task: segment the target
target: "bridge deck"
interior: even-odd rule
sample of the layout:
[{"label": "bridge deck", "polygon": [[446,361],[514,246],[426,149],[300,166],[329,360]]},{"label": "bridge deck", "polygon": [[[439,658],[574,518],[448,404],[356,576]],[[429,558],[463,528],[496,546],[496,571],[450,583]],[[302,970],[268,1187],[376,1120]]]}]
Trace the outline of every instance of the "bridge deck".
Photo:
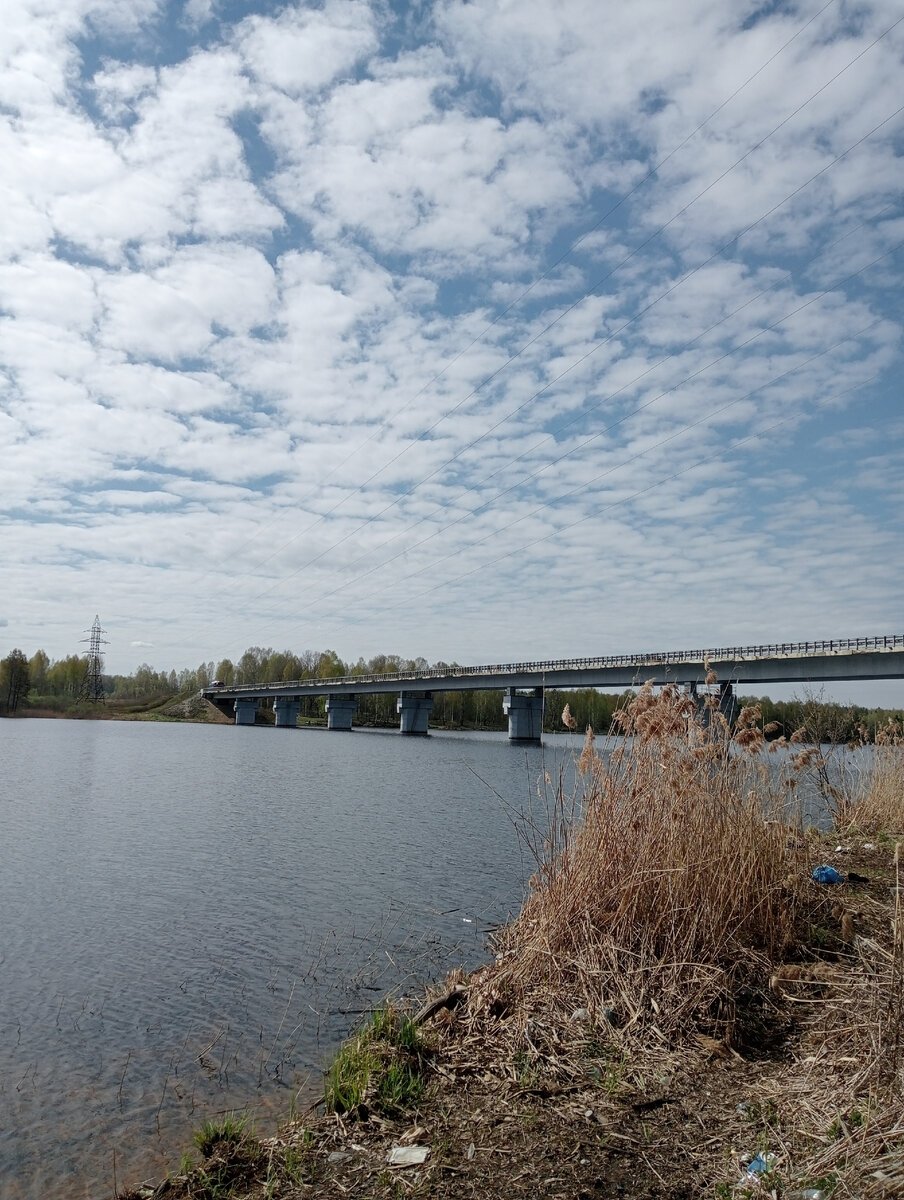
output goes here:
[{"label": "bridge deck", "polygon": [[405,690],[414,692],[437,691],[596,687],[632,687],[651,680],[657,683],[703,683],[710,667],[721,681],[735,684],[800,683],[904,678],[904,634],[881,637],[698,650],[462,667],[433,668],[420,672],[381,673],[322,679],[308,679],[266,684],[246,684],[204,689],[206,697],[222,699],[312,695],[361,695]]}]

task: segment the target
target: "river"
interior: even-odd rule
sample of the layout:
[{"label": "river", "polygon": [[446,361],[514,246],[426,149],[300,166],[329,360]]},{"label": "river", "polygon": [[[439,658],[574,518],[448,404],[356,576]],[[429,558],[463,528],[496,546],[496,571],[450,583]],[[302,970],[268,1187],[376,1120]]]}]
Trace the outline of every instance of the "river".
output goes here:
[{"label": "river", "polygon": [[353,733],[218,726],[29,719],[0,722],[0,1103],[0,1194],[9,1200],[97,1197],[144,1179],[155,1181],[174,1168],[203,1118],[234,1107],[249,1108],[264,1129],[321,1090],[321,1069],[354,1020],[393,987],[414,992],[458,963],[475,964],[484,957],[488,930],[518,908],[533,864],[512,824],[511,811],[535,808],[544,763],[554,779],[569,750],[563,738],[542,749],[509,744],[504,734],[436,734],[424,739],[360,730]]}]

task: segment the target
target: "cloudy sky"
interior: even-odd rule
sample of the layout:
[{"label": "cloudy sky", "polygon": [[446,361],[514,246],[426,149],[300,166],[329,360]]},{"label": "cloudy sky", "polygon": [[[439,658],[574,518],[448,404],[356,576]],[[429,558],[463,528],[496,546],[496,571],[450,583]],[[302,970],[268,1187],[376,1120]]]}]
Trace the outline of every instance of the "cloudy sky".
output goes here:
[{"label": "cloudy sky", "polygon": [[0,45],[0,474],[3,500],[0,646],[69,654],[97,612],[109,637],[108,670],[192,665],[259,646],[333,648],[346,660],[385,651],[467,663],[904,632],[904,407],[901,388],[904,255],[904,8],[899,0],[631,0],[323,0],[5,0]]}]

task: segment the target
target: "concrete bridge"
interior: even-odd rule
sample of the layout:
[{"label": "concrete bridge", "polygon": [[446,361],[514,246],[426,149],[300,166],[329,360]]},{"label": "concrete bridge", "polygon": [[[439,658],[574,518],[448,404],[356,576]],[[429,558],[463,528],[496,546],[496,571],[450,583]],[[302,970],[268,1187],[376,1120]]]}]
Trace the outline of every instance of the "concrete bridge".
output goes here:
[{"label": "concrete bridge", "polygon": [[203,694],[239,724],[253,724],[261,700],[272,702],[277,727],[295,727],[304,696],[325,696],[329,730],[351,730],[358,696],[397,692],[401,734],[426,735],[435,692],[486,690],[503,690],[503,709],[509,720],[509,738],[514,741],[540,741],[544,698],[546,689],[637,687],[650,680],[659,685],[674,683],[696,695],[705,685],[708,669],[717,673],[720,709],[731,719],[736,707],[736,686],[794,682],[815,684],[842,681],[904,678],[904,635],[878,637],[587,658],[430,669],[419,671],[205,688]]}]

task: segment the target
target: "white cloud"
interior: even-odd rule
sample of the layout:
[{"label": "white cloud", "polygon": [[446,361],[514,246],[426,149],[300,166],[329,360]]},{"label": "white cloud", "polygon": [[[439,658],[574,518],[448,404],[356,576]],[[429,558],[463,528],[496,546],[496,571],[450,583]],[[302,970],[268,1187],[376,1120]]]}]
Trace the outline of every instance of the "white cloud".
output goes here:
[{"label": "white cloud", "polygon": [[[9,614],[17,641],[65,653],[68,619],[51,598],[94,611],[99,586],[121,639],[162,626],[161,594],[184,615],[180,629],[153,636],[166,668],[269,641],[297,645],[316,615],[323,638],[348,657],[396,648],[462,661],[857,632],[894,624],[899,612],[901,425],[896,413],[901,331],[901,124],[891,122],[838,162],[833,159],[897,108],[903,38],[900,29],[867,48],[897,16],[885,0],[862,4],[856,24],[834,5],[805,29],[819,4],[759,15],[745,30],[743,9],[637,3],[600,15],[590,0],[439,3],[417,29],[384,6],[329,0],[321,7],[254,5],[240,21],[211,0],[193,0],[177,15],[159,4],[67,1],[46,11],[23,1],[11,7],[1,56],[0,433],[4,494],[16,498],[2,531],[8,595],[42,598]],[[219,587],[229,587],[229,606],[210,611]]]},{"label": "white cloud", "polygon": [[288,6],[278,17],[250,16],[237,30],[237,39],[250,69],[259,80],[291,96],[315,92],[351,70],[359,60],[379,47],[374,17],[369,6],[356,0],[328,0],[322,10]]},{"label": "white cloud", "polygon": [[219,8],[219,0],[186,0],[183,13],[183,20],[188,29],[195,30],[203,28],[206,24],[216,16]]}]

